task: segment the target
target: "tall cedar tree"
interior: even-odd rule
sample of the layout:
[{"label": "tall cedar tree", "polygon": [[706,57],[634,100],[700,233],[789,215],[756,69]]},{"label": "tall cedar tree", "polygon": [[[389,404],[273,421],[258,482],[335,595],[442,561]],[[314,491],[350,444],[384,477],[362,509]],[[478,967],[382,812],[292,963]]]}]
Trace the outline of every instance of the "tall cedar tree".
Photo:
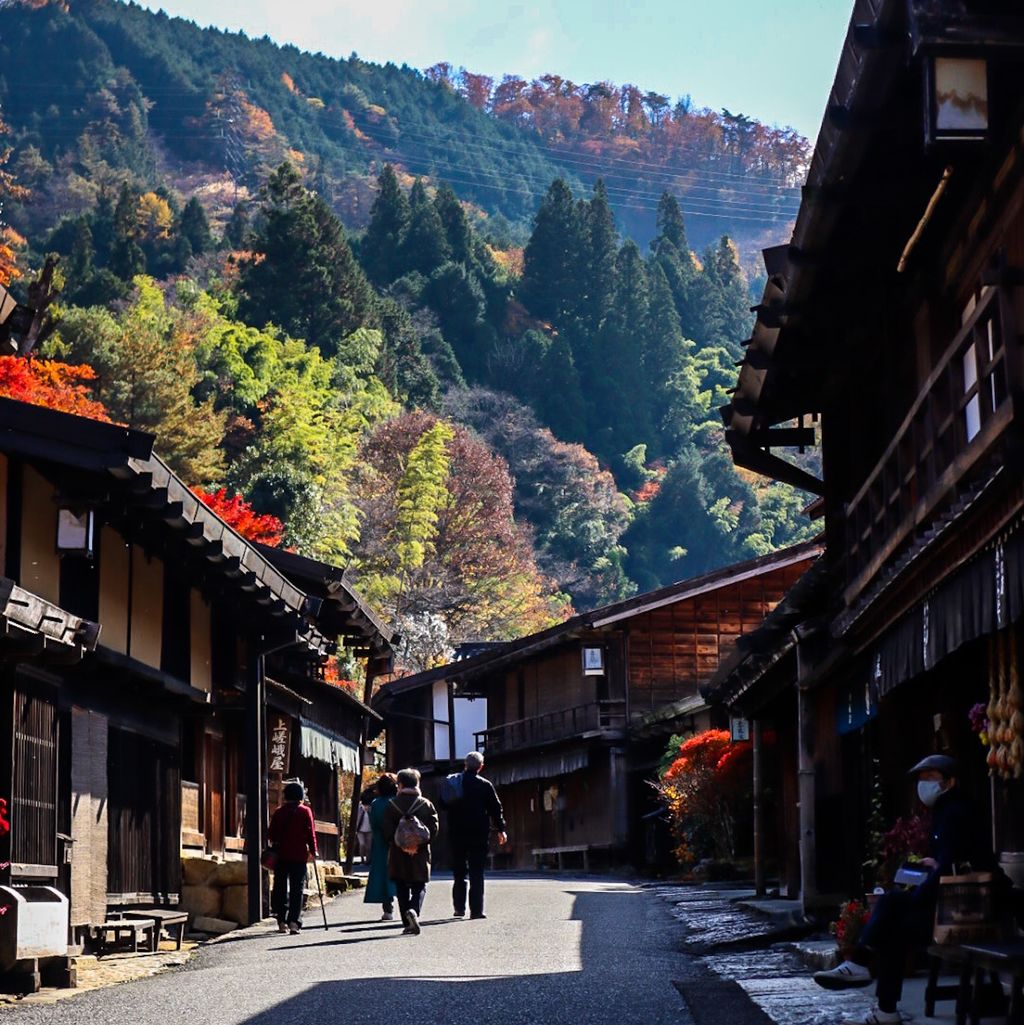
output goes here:
[{"label": "tall cedar tree", "polygon": [[403,271],[417,271],[427,276],[449,259],[450,250],[444,227],[435,205],[430,201],[422,180],[417,179],[410,193],[408,227],[402,243]]},{"label": "tall cedar tree", "polygon": [[585,278],[582,286],[585,296],[581,309],[582,329],[591,333],[598,331],[609,311],[614,300],[616,283],[616,261],[619,239],[608,197],[607,189],[602,179],[597,181],[593,195],[584,212],[587,245],[585,252]]},{"label": "tall cedar tree", "polygon": [[659,200],[656,223],[658,234],[652,245],[656,252],[659,241],[665,241],[671,244],[680,255],[689,252],[683,213],[675,197],[665,191]]},{"label": "tall cedar tree", "polygon": [[735,359],[741,355],[743,339],[748,335],[752,323],[748,285],[740,264],[735,244],[726,236],[722,236],[717,245],[708,247],[704,255],[704,280],[702,316],[702,340],[707,344],[724,346]]},{"label": "tall cedar tree", "polygon": [[581,255],[584,250],[584,237],[578,209],[568,185],[563,179],[556,179],[549,188],[536,214],[533,231],[524,253],[524,269],[520,289],[520,299],[534,315],[560,326],[567,326],[579,309]]},{"label": "tall cedar tree", "polygon": [[208,220],[204,210],[197,198],[193,196],[188,200],[179,217],[177,232],[180,237],[187,240],[193,255],[201,255],[213,248],[213,241]]},{"label": "tall cedar tree", "polygon": [[564,335],[557,335],[542,358],[540,379],[544,384],[537,399],[537,410],[542,419],[559,439],[582,442],[587,434],[586,411],[581,384],[571,349]]},{"label": "tall cedar tree", "polygon": [[239,285],[239,317],[258,328],[271,323],[319,348],[326,355],[333,355],[344,337],[372,319],[374,302],[371,286],[355,261],[341,225],[322,198],[306,189],[297,170],[286,161],[269,178],[262,197],[260,226],[252,235],[253,258],[243,262]]},{"label": "tall cedar tree", "polygon": [[364,268],[371,281],[380,286],[387,285],[399,275],[398,255],[401,243],[408,226],[409,214],[409,204],[399,185],[397,177],[392,166],[386,163],[378,178],[378,192],[371,209],[370,220],[360,247],[360,257]]},{"label": "tall cedar tree", "polygon": [[110,247],[109,265],[112,272],[122,280],[128,281],[145,271],[145,255],[137,242],[137,220],[138,198],[125,181],[122,185],[114,211]]},{"label": "tall cedar tree", "polygon": [[444,229],[451,260],[468,266],[473,260],[473,235],[466,213],[456,195],[450,186],[442,185],[436,193],[434,204]]}]

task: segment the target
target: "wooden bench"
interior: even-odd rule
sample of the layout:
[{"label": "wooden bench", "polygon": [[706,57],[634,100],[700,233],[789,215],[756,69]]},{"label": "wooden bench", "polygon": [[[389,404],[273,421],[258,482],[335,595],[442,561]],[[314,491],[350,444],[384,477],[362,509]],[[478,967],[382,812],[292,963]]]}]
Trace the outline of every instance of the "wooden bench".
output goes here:
[{"label": "wooden bench", "polygon": [[158,926],[155,931],[153,950],[158,949],[160,932],[165,930],[169,939],[175,942],[176,950],[180,950],[188,920],[188,915],[184,912],[172,909],[145,909],[136,911],[123,911],[120,916],[122,920],[139,921],[154,919]]},{"label": "wooden bench", "polygon": [[589,856],[592,845],[568,845],[564,846],[531,849],[536,868],[540,869],[544,858],[548,856],[555,856],[558,871],[562,871],[564,867],[564,855],[569,854],[582,854],[582,866],[585,873],[589,873]]},{"label": "wooden bench", "polygon": [[107,952],[108,948],[115,948],[125,942],[130,942],[132,951],[139,952],[141,939],[148,951],[154,952],[158,949],[159,935],[159,928],[154,917],[131,919],[111,919],[93,928],[94,936],[98,939],[103,952]]},{"label": "wooden bench", "polygon": [[[1024,981],[1024,941],[937,945],[928,948],[929,973],[925,993],[925,1016],[934,1018],[936,1001],[955,1000],[956,1025],[978,1025],[980,1018],[1006,1014],[1007,1024],[1024,1025],[1024,1001],[1021,994]],[[955,984],[940,984],[938,978],[943,963],[957,968],[958,980]],[[1010,978],[1010,999],[1006,1000],[1000,979],[1004,974]]]}]

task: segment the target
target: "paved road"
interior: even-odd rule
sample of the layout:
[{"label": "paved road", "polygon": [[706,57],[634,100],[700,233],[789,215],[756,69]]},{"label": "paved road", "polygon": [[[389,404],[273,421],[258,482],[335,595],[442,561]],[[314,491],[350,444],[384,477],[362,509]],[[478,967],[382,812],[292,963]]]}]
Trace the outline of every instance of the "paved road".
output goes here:
[{"label": "paved road", "polygon": [[24,1006],[0,1012],[0,1025],[81,1025],[88,1022],[133,1025],[363,1025],[612,1025],[690,1025],[690,1018],[672,980],[697,979],[708,970],[680,951],[681,929],[665,902],[652,892],[609,880],[507,877],[488,880],[488,920],[474,921],[450,919],[449,884],[439,878],[429,886],[420,937],[401,936],[401,927],[378,922],[379,908],[361,903],[358,894],[341,897],[327,910],[331,929],[315,928],[311,913],[301,937],[282,936],[266,930],[250,931],[205,949],[186,968],[132,984],[87,994],[49,1006]]}]

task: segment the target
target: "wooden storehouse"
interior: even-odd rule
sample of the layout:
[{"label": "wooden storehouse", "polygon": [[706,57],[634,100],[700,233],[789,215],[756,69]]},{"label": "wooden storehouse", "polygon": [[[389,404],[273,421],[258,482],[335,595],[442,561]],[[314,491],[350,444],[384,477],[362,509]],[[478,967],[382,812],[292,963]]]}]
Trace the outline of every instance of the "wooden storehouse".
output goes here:
[{"label": "wooden storehouse", "polygon": [[504,856],[513,867],[532,867],[536,858],[575,855],[642,864],[658,857],[644,840],[643,817],[656,807],[645,780],[650,779],[671,735],[708,726],[711,716],[699,690],[743,632],[754,629],[821,552],[818,544],[809,543],[576,616],[560,625],[418,675],[384,685],[375,704],[385,717],[389,765],[396,768],[409,763],[425,769],[434,781],[457,766],[457,759],[474,747],[485,753],[487,775],[498,785],[509,824],[510,844]]},{"label": "wooden storehouse", "polygon": [[[788,725],[798,735],[799,885],[806,904],[835,902],[873,884],[862,868],[878,854],[867,824],[876,805],[887,824],[915,808],[905,769],[923,755],[942,750],[960,758],[962,783],[992,809],[996,842],[1011,870],[1024,858],[1021,748],[1012,712],[1018,704],[1024,589],[1024,372],[1020,344],[1024,325],[1024,116],[1019,85],[1024,67],[1024,19],[1015,4],[919,0],[866,0],[856,3],[790,243],[764,252],[768,281],[731,404],[723,410],[734,458],[740,465],[815,493],[828,547],[822,578],[792,603],[791,631],[777,633],[714,681],[722,699]],[[991,713],[995,747],[985,747],[968,716],[974,705]],[[820,443],[820,476],[785,451]]]}]

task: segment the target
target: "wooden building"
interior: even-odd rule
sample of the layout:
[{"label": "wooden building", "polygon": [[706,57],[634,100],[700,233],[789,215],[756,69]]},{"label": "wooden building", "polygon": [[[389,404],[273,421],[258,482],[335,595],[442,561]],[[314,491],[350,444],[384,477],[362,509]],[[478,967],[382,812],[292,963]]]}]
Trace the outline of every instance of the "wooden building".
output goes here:
[{"label": "wooden building", "polygon": [[387,641],[357,607],[307,593],[197,499],[154,452],[151,435],[0,398],[0,558],[5,576],[55,609],[54,623],[99,624],[100,639],[43,671],[19,669],[7,678],[8,724],[14,716],[14,747],[0,749],[0,777],[9,780],[12,858],[0,872],[0,884],[55,883],[71,900],[71,924],[84,936],[114,908],[177,904],[181,890],[182,853],[237,858],[249,852],[250,915],[262,910],[258,854],[265,825],[267,741],[264,707],[299,709],[295,767],[316,777],[328,742],[329,773],[319,775],[313,791],[327,849],[337,851],[343,818],[337,772],[356,769],[352,757],[372,711],[323,681],[321,663],[339,639],[386,660]]},{"label": "wooden building", "polygon": [[[1011,712],[1019,702],[1019,637],[1024,606],[1024,484],[1024,366],[1019,345],[1024,321],[1024,116],[1019,85],[1024,67],[1024,20],[1015,4],[920,0],[858,0],[853,14],[791,241],[764,253],[769,278],[731,404],[723,410],[734,458],[740,465],[817,493],[827,544],[826,579],[816,584],[814,601],[796,601],[794,643],[782,633],[717,681],[728,701],[748,700],[776,718],[787,718],[799,737],[800,889],[808,905],[863,892],[862,863],[874,855],[865,822],[876,799],[889,823],[914,806],[904,772],[919,756],[942,750],[960,758],[963,784],[993,808],[996,843],[1012,866],[1024,848],[1020,770],[1022,747]],[[991,750],[971,730],[967,712],[979,703],[996,716],[1000,742]],[[786,447],[806,446],[821,442],[821,478],[784,456]]]},{"label": "wooden building", "polygon": [[389,765],[396,769],[407,763],[427,769],[429,781],[453,770],[461,756],[474,747],[486,754],[486,774],[499,786],[509,824],[510,844],[504,856],[516,868],[534,865],[534,851],[568,852],[640,865],[651,860],[640,822],[654,806],[647,785],[671,735],[708,726],[711,714],[699,691],[743,632],[754,629],[821,552],[819,545],[808,543],[576,616],[560,625],[433,670],[384,685],[375,705],[385,716]]}]

